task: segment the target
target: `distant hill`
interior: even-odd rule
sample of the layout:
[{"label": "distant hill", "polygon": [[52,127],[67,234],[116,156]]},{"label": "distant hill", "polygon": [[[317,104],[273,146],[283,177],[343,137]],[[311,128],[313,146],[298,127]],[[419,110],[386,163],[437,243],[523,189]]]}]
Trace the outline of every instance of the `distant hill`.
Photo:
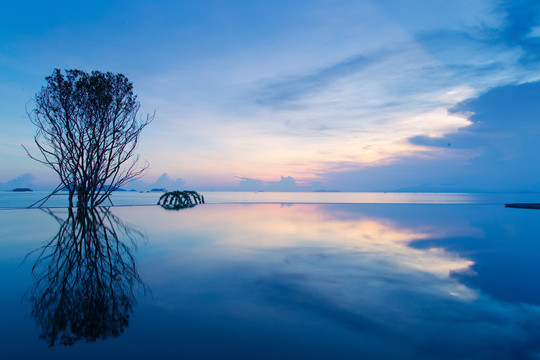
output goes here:
[{"label": "distant hill", "polygon": [[155,189],[151,189],[150,192],[166,192],[166,189],[162,188],[153,188]]},{"label": "distant hill", "polygon": [[32,192],[33,190],[29,188],[16,188],[11,191],[15,192]]}]

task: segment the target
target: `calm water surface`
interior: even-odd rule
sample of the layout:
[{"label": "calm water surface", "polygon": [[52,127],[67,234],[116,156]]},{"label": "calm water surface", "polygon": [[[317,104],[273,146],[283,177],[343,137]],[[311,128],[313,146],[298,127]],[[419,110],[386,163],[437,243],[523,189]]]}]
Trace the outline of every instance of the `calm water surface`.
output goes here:
[{"label": "calm water surface", "polygon": [[[511,202],[533,202],[540,203],[540,193],[414,193],[354,192],[350,193],[344,192],[202,192],[207,203],[216,204],[255,203],[286,203],[290,204],[313,203],[334,203],[338,204],[351,203],[359,204],[364,203],[372,204],[376,203],[387,204],[474,204],[493,205]],[[24,208],[29,206],[48,195],[48,192],[41,191],[20,193],[8,191],[0,191],[0,209],[19,208]],[[162,193],[156,192],[139,193],[135,192],[123,192],[119,191],[112,194],[113,205],[118,206],[156,205]],[[67,195],[64,191],[48,199],[46,207],[65,207],[67,203]],[[112,205],[105,202],[107,206]]]},{"label": "calm water surface", "polygon": [[540,211],[505,208],[501,205],[387,204],[208,204],[181,211],[168,211],[156,206],[103,208],[78,214],[63,208],[44,210],[0,210],[0,272],[3,283],[0,304],[2,359],[148,359],[492,359],[538,359],[540,355],[540,261]]}]

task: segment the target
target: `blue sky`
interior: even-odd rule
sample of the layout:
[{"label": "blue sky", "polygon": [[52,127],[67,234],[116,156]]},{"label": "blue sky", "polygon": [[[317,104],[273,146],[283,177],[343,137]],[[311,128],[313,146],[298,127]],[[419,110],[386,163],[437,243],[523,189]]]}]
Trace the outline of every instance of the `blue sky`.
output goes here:
[{"label": "blue sky", "polygon": [[540,191],[537,138],[540,116],[540,4],[536,1],[308,1],[98,1],[83,3],[57,1],[4,4],[4,17],[0,25],[0,124],[3,130],[0,139],[1,188],[28,183],[37,188],[56,183],[54,173],[28,158],[20,144],[31,147],[35,130],[26,116],[26,107],[54,68],[111,71],[125,74],[133,83],[144,113],[156,111],[156,120],[143,131],[139,152],[151,165],[143,180],[146,184],[209,190],[304,190],[331,189],[350,191],[428,190],[433,191]]}]

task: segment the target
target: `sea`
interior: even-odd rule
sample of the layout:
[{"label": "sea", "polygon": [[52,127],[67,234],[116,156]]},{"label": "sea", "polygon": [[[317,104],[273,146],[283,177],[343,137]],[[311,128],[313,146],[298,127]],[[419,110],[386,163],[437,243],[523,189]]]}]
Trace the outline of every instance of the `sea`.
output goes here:
[{"label": "sea", "polygon": [[[207,204],[264,203],[286,203],[307,204],[311,203],[360,204],[464,204],[500,205],[507,203],[518,203],[533,202],[540,203],[540,193],[436,193],[382,192],[223,192],[203,191],[201,192]],[[107,201],[101,205],[105,206],[133,206],[156,205],[163,192],[147,192],[120,191],[112,193],[111,202]],[[49,192],[43,191],[22,192],[0,191],[0,209],[27,208],[49,195]],[[51,197],[42,207],[54,208],[65,207],[67,203],[67,195],[64,191]]]},{"label": "sea", "polygon": [[507,208],[504,203],[540,202],[540,194],[334,193],[201,192],[207,203],[182,210],[167,209],[156,205],[161,193],[116,192],[111,203],[94,209],[69,209],[65,194],[53,196],[42,208],[27,208],[47,193],[0,193],[0,320],[0,356],[4,359],[436,359],[540,359],[540,210]]}]

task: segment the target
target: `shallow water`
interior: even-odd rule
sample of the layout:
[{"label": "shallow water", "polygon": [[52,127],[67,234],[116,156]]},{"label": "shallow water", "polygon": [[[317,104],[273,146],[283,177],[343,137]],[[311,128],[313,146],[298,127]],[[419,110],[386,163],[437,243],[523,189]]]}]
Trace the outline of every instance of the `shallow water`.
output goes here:
[{"label": "shallow water", "polygon": [[96,212],[70,216],[68,209],[0,210],[0,272],[4,285],[0,305],[2,358],[89,359],[101,358],[222,359],[338,359],[378,358],[383,359],[530,359],[540,357],[540,261],[540,211],[505,208],[501,205],[379,204],[208,204],[181,211],[168,211],[156,206],[103,208]]}]

